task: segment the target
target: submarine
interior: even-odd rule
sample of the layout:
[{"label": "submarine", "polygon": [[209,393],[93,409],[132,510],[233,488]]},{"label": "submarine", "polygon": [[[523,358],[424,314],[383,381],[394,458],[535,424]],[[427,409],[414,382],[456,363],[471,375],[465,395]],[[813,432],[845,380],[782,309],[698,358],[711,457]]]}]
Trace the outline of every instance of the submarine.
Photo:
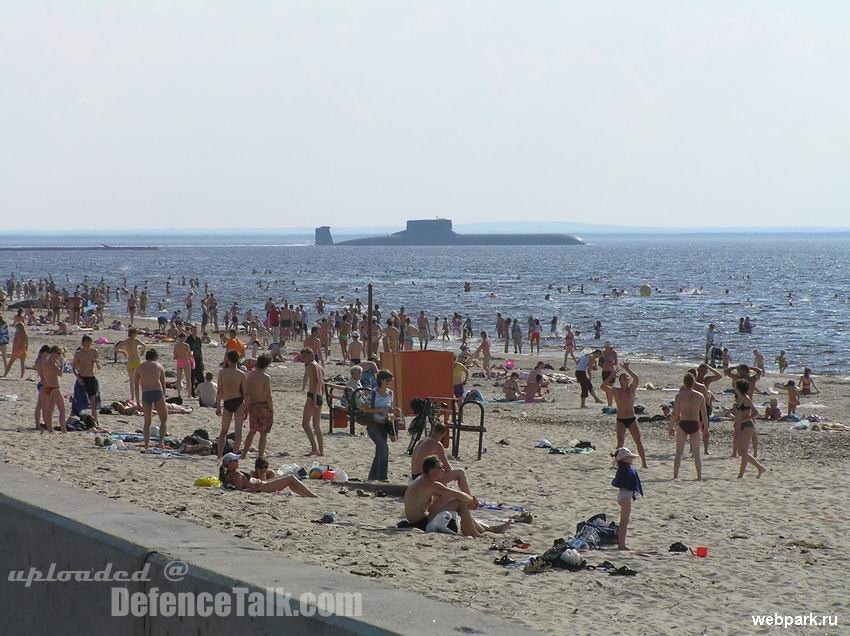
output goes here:
[{"label": "submarine", "polygon": [[529,245],[583,245],[584,241],[575,236],[557,233],[519,234],[508,233],[496,234],[460,234],[453,231],[451,219],[433,219],[429,220],[407,220],[406,229],[389,235],[367,237],[347,240],[334,243],[329,225],[315,228],[315,245],[320,246],[450,246]]}]

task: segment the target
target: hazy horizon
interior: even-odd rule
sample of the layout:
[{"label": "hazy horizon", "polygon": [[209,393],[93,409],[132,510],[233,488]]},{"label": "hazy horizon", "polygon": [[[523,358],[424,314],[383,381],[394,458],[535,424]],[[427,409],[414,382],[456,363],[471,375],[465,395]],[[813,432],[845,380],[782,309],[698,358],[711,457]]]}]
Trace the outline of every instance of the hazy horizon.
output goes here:
[{"label": "hazy horizon", "polygon": [[12,3],[0,26],[0,69],[5,80],[0,115],[6,123],[0,171],[6,230],[44,229],[127,231],[143,227],[176,229],[313,227],[402,227],[405,219],[447,217],[460,226],[481,222],[567,222],[647,228],[848,228],[850,149],[850,85],[842,80],[850,63],[850,4],[834,2],[788,4],[743,2],[607,4],[524,2],[395,3],[387,1],[270,3],[254,0],[237,3],[132,1],[117,4],[72,0],[61,3]]}]

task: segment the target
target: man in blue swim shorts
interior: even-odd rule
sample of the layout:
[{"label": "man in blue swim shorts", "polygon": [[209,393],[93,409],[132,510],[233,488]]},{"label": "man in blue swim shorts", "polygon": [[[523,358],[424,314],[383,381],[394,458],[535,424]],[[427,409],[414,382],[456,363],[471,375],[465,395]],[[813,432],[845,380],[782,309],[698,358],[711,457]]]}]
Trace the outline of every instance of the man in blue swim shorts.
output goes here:
[{"label": "man in blue swim shorts", "polygon": [[134,376],[134,382],[136,394],[141,396],[141,402],[144,418],[143,434],[144,438],[144,448],[148,448],[150,440],[150,430],[153,408],[156,408],[160,422],[158,447],[162,448],[164,439],[166,435],[167,415],[167,409],[165,400],[166,388],[164,370],[163,366],[157,362],[158,354],[155,349],[148,349],[145,353],[145,362],[136,368]]}]

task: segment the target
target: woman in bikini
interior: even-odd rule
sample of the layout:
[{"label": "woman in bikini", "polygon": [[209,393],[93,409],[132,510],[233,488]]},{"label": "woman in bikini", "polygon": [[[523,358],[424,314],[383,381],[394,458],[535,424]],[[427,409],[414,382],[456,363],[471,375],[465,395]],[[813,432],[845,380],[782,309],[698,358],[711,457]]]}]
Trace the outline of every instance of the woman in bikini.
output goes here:
[{"label": "woman in bikini", "polygon": [[486,331],[481,331],[481,343],[475,351],[472,357],[477,359],[480,352],[482,361],[482,366],[485,372],[487,379],[491,379],[491,343]]},{"label": "woman in bikini", "polygon": [[578,363],[575,355],[576,345],[575,340],[575,336],[571,328],[571,325],[567,325],[565,334],[564,347],[565,353],[563,366],[561,370],[566,370],[567,361],[568,357],[572,359],[574,363]]},{"label": "woman in bikini", "polygon": [[811,368],[806,367],[799,381],[799,393],[806,396],[819,393],[819,392],[811,376]]},{"label": "woman in bikini", "polygon": [[43,415],[42,395],[41,390],[44,383],[44,379],[41,367],[42,363],[46,360],[50,353],[51,349],[49,345],[43,345],[39,351],[37,358],[34,364],[34,368],[39,376],[36,384],[37,398],[34,413],[34,420],[36,430],[41,432],[42,428],[41,422]]},{"label": "woman in bikini", "polygon": [[767,470],[749,453],[750,444],[755,433],[755,421],[758,416],[757,410],[748,394],[750,384],[744,379],[735,380],[734,388],[735,394],[734,414],[736,431],[738,429],[738,451],[741,457],[741,462],[738,479],[742,478],[748,464],[753,464],[758,470],[757,479]]},{"label": "woman in bikini", "polygon": [[278,492],[288,488],[297,494],[304,497],[319,497],[310,490],[294,475],[289,475],[269,480],[252,477],[249,473],[238,470],[239,466],[240,455],[236,453],[226,453],[223,458],[219,473],[219,478],[223,486],[236,490],[260,493]]},{"label": "woman in bikini", "polygon": [[186,333],[179,332],[177,337],[177,341],[174,346],[173,351],[173,357],[176,363],[176,387],[179,398],[182,394],[182,390],[184,377],[187,389],[191,395],[192,383],[191,377],[194,366],[194,358],[190,347],[186,342]]},{"label": "woman in bikini", "polygon": [[6,377],[14,364],[15,360],[20,360],[21,378],[24,378],[25,368],[25,363],[28,345],[28,336],[24,322],[17,322],[15,325],[15,333],[12,340],[12,351],[8,361],[5,367],[4,377]]},{"label": "woman in bikini", "polygon": [[63,355],[64,351],[58,346],[54,345],[47,356],[42,361],[40,365],[40,373],[43,380],[39,395],[39,400],[42,406],[44,422],[48,433],[53,433],[52,418],[54,407],[58,409],[60,429],[63,433],[67,432],[66,421],[65,400],[59,385],[59,379],[63,372],[64,362]]}]

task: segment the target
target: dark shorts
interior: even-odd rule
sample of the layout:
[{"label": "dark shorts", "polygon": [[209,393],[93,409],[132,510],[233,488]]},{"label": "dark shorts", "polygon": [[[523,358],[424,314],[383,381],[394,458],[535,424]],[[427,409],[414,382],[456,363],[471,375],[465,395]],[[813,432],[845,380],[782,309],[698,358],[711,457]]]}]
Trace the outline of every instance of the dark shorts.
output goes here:
[{"label": "dark shorts", "polygon": [[85,377],[81,376],[80,378],[85,388],[86,393],[89,397],[98,395],[99,390],[99,383],[97,378],[93,376]]},{"label": "dark shorts", "polygon": [[359,365],[361,362],[361,358],[352,358],[351,357],[350,362],[355,365]]},{"label": "dark shorts", "polygon": [[153,390],[147,390],[142,392],[141,398],[142,402],[148,404],[152,406],[156,404],[163,399],[163,391],[155,389]]},{"label": "dark shorts", "polygon": [[408,527],[417,528],[425,532],[428,524],[430,520],[427,515],[420,520],[412,523],[408,521]]},{"label": "dark shorts", "polygon": [[601,375],[603,382],[609,378],[613,373],[613,371],[607,371],[603,370],[601,374]]},{"label": "dark shorts", "polygon": [[754,423],[750,420],[746,420],[740,424],[740,429],[742,430],[748,428],[753,428],[754,430]]},{"label": "dark shorts", "polygon": [[243,397],[236,397],[225,400],[222,402],[223,408],[232,414],[236,413],[242,405],[244,401]]},{"label": "dark shorts", "polygon": [[292,325],[292,321],[290,320],[282,320],[281,322],[281,326],[284,328],[290,328]]},{"label": "dark shorts", "polygon": [[635,417],[631,417],[629,418],[617,418],[617,422],[621,424],[627,429],[634,423],[636,422],[636,418]]},{"label": "dark shorts", "polygon": [[464,385],[462,384],[456,384],[458,385],[454,385],[453,389],[454,395],[457,398],[463,398],[464,394]]},{"label": "dark shorts", "polygon": [[323,404],[323,399],[321,395],[315,396],[312,392],[308,392],[307,395],[308,399],[313,399],[316,406],[321,407]]},{"label": "dark shorts", "polygon": [[592,390],[593,389],[592,384],[585,371],[576,371],[575,376],[581,388],[581,398],[587,398]]},{"label": "dark shorts", "polygon": [[699,432],[699,422],[695,421],[679,420],[679,426],[682,431],[689,435]]}]

